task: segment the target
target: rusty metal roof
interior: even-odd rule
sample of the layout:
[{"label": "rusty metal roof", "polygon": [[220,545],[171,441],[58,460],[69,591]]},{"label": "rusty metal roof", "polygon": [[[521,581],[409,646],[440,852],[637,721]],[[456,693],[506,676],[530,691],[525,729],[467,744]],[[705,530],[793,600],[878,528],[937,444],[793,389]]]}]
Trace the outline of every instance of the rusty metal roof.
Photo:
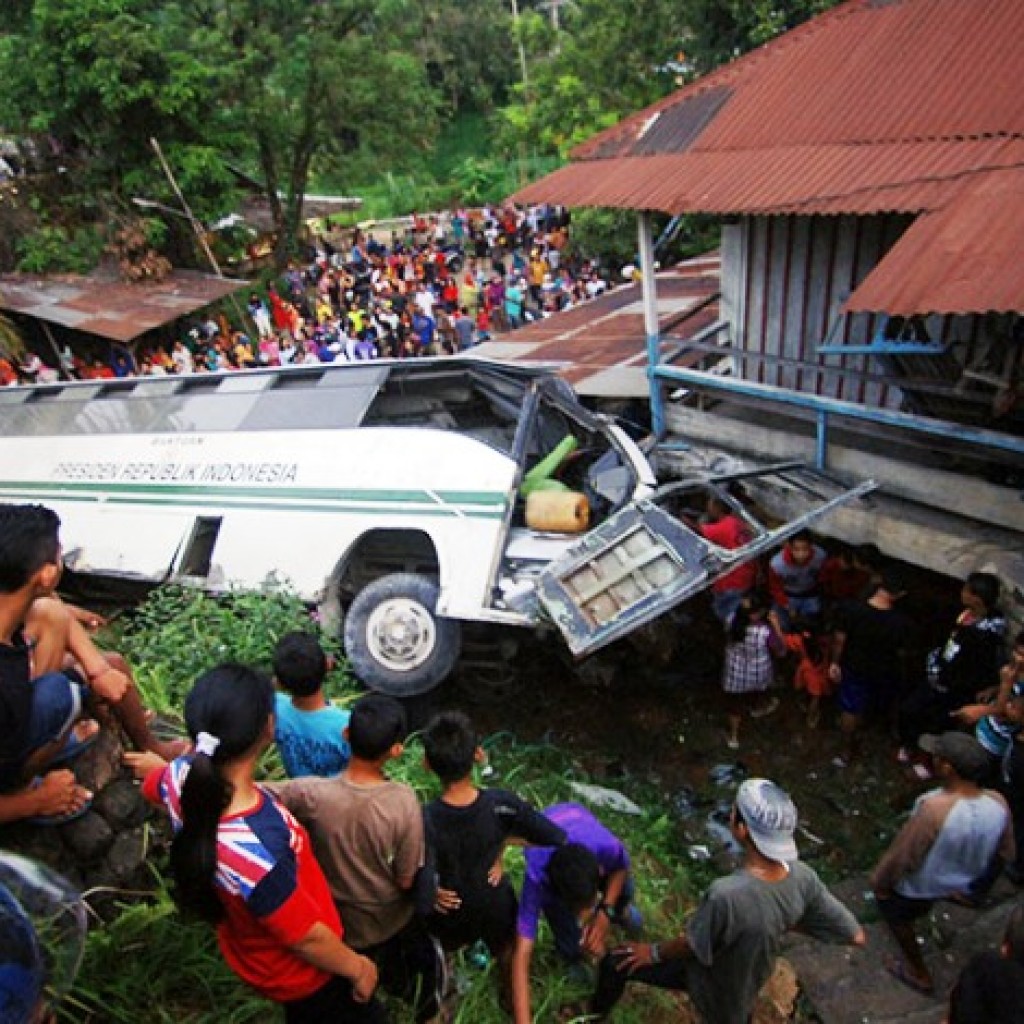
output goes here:
[{"label": "rusty metal roof", "polygon": [[149,284],[128,284],[108,275],[41,275],[17,274],[0,276],[0,309],[30,316],[116,341],[127,342],[155,328],[196,311],[249,285],[244,281],[217,277],[184,270],[174,270],[163,282]]},{"label": "rusty metal roof", "polygon": [[623,157],[572,163],[518,192],[515,199],[525,202],[556,202],[577,206],[602,206],[684,212],[767,214],[863,214],[883,212],[917,212],[941,205],[967,178],[979,177],[991,170],[1024,167],[1024,139],[1020,138],[891,142],[871,146],[811,145],[740,151],[690,152],[675,156]]},{"label": "rusty metal roof", "polygon": [[[675,154],[690,148],[713,150],[946,138],[964,138],[1024,133],[1024,103],[1019,86],[1020,49],[1024,39],[1024,5],[1017,0],[851,0],[697,81],[586,142],[573,152],[574,160],[651,152],[650,135],[660,131],[664,138],[654,151]],[[708,92],[719,97],[717,114],[707,119]],[[705,121],[707,127],[690,140],[691,123]],[[660,120],[675,119],[676,131],[659,129]]]},{"label": "rusty metal roof", "polygon": [[[492,340],[473,349],[473,353],[512,362],[541,363],[554,367],[583,397],[647,398],[649,394],[646,340],[640,284],[622,285],[592,300],[510,332],[495,333]],[[660,330],[665,351],[677,349],[681,338],[689,338],[718,318],[721,262],[718,252],[687,260],[657,275],[657,298]]]},{"label": "rusty metal roof", "polygon": [[1024,50],[1024,0],[850,0],[607,129],[573,151],[573,162],[515,194],[518,201],[721,214],[864,215],[895,212],[923,215],[853,295],[847,309],[909,313],[1024,310],[1024,278],[1019,259],[1024,200],[1024,90],[1020,86],[1021,54]]},{"label": "rusty metal roof", "polygon": [[1024,310],[1024,241],[1024,172],[1016,170],[990,174],[965,186],[946,206],[919,217],[849,298],[844,308],[849,312],[885,311],[895,315],[962,314],[974,312],[1007,312]]},{"label": "rusty metal roof", "polygon": [[1024,165],[1024,92],[1019,85],[1020,54],[1024,48],[1024,4],[1019,0],[851,0],[684,88],[600,134],[573,151],[573,163],[516,194],[519,200],[661,209],[670,212],[763,213],[767,212],[856,213],[931,209],[946,197],[942,183],[993,166]]}]

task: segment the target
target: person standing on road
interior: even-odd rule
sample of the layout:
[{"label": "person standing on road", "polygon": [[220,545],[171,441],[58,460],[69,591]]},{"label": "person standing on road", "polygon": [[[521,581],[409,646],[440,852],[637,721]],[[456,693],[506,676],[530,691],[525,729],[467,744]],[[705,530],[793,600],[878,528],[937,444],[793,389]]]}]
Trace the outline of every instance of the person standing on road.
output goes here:
[{"label": "person standing on road", "polygon": [[794,802],[778,785],[766,779],[748,779],[739,787],[730,820],[731,833],[743,847],[744,859],[738,871],[713,883],[681,936],[662,943],[634,943],[618,947],[602,960],[591,1010],[600,1020],[608,1015],[631,980],[688,993],[706,1024],[748,1024],[758,994],[772,973],[782,935],[796,928],[814,937],[862,946],[866,941],[865,933],[851,912],[831,894],[812,869],[800,862],[794,838],[798,817]]}]

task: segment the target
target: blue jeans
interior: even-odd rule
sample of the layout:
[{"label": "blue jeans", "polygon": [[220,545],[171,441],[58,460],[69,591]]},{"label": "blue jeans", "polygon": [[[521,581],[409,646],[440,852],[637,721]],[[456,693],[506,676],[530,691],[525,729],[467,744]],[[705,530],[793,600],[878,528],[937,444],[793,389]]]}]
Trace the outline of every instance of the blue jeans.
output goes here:
[{"label": "blue jeans", "polygon": [[739,589],[712,591],[712,611],[727,630],[747,591]]},{"label": "blue jeans", "polygon": [[31,714],[29,721],[27,750],[29,754],[58,739],[68,731],[82,712],[83,702],[82,688],[62,673],[52,672],[33,680],[33,694]]}]

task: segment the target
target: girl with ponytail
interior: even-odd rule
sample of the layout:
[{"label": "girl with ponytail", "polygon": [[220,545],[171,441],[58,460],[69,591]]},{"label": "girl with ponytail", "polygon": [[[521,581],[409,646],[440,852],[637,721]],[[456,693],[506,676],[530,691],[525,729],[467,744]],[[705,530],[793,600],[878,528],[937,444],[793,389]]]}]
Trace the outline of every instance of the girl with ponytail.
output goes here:
[{"label": "girl with ponytail", "polygon": [[372,996],[378,979],[375,965],[342,942],[342,924],[304,828],[253,778],[257,761],[274,737],[273,688],[269,678],[245,666],[225,663],[200,676],[185,702],[185,719],[195,750],[146,776],[143,790],[148,799],[167,808],[175,833],[171,849],[171,868],[176,901],[183,912],[215,924],[221,951],[234,972],[263,995],[284,1006],[286,1024],[385,1024],[388,1015]]}]

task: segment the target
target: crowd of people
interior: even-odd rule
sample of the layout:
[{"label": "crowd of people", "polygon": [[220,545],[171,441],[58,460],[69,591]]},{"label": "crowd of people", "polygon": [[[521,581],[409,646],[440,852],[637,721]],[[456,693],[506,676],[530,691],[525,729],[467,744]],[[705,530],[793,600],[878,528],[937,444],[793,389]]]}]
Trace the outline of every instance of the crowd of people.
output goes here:
[{"label": "crowd of people", "polygon": [[191,374],[253,368],[454,354],[466,350],[497,333],[508,332],[601,295],[610,285],[596,263],[570,252],[568,212],[542,205],[523,208],[509,205],[413,217],[403,234],[391,230],[387,239],[359,229],[314,235],[307,263],[293,263],[281,278],[250,294],[241,322],[232,323],[224,313],[185,328],[181,338],[141,347],[136,356],[126,346],[114,345],[106,357],[86,357],[65,346],[60,352],[60,366],[51,366],[34,352],[20,362],[0,358],[0,384],[49,383],[61,378],[100,379],[139,375]]},{"label": "crowd of people", "polygon": [[[96,647],[88,632],[95,619],[54,597],[62,568],[57,516],[39,505],[0,505],[0,822],[28,820],[45,829],[83,815],[91,799],[69,768],[102,728],[94,711],[112,712],[135,749],[124,756],[150,801],[167,812],[173,831],[169,864],[178,906],[215,927],[223,957],[241,979],[283,1008],[287,1022],[387,1022],[390,1013],[378,990],[407,1003],[420,1024],[444,1018],[447,954],[481,944],[496,964],[500,999],[517,1024],[534,1021],[530,979],[533,954],[545,919],[558,955],[571,971],[596,982],[583,1013],[604,1021],[631,983],[685,991],[708,1024],[745,1024],[789,930],[860,947],[865,929],[802,860],[796,843],[798,811],[789,795],[768,778],[746,779],[735,792],[728,829],[742,854],[738,869],[713,883],[679,934],[648,941],[628,845],[579,802],[535,808],[511,790],[479,788],[473,769],[486,759],[471,721],[460,711],[437,714],[421,734],[425,762],[442,793],[423,807],[412,788],[389,778],[388,766],[404,756],[408,728],[402,704],[381,694],[366,694],[347,711],[326,700],[323,683],[331,664],[313,633],[293,632],[278,640],[271,676],[241,663],[216,665],[197,679],[183,707],[189,739],[172,743],[155,738],[125,661]],[[775,711],[765,679],[790,651],[816,710],[837,686],[846,740],[840,763],[856,755],[859,725],[874,720],[901,722],[899,736],[923,755],[916,765],[938,785],[922,795],[871,876],[877,906],[899,952],[886,962],[894,978],[926,996],[937,994],[914,927],[939,899],[978,905],[1004,868],[1020,883],[1024,811],[1024,633],[1007,656],[997,580],[984,572],[970,575],[948,641],[932,652],[918,688],[906,689],[895,676],[905,625],[895,611],[903,585],[869,547],[830,558],[811,536],[797,533],[767,564],[768,594],[760,596],[758,566],[724,578],[713,597],[727,634],[723,683],[729,697],[727,743],[739,743],[739,720]],[[950,1023],[1016,1021],[1024,985],[1024,914],[1018,909],[1009,918],[1003,948],[967,963],[950,999]],[[742,544],[742,521],[719,502],[709,508],[700,527],[724,543]],[[512,844],[525,847],[525,875],[518,895],[504,872],[504,851]],[[257,768],[270,744],[277,744],[288,781],[261,782]]]}]

